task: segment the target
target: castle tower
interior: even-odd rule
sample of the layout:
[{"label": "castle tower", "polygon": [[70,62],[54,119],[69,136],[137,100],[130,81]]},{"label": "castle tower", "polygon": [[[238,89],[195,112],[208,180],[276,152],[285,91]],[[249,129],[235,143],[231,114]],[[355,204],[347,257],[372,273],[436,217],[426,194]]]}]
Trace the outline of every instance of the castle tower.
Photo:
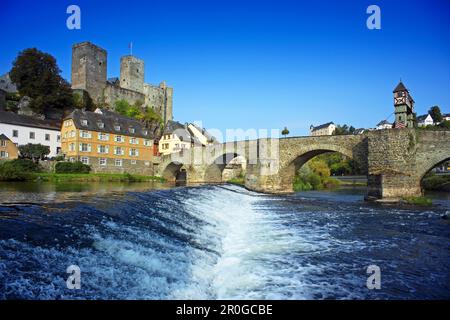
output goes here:
[{"label": "castle tower", "polygon": [[393,91],[394,95],[395,119],[394,127],[397,128],[410,127],[414,127],[414,101],[408,90],[401,81],[399,83]]},{"label": "castle tower", "polygon": [[74,44],[72,48],[72,62],[71,75],[72,89],[79,89],[87,91],[94,102],[99,103],[103,101],[103,91],[106,86],[107,74],[107,51],[89,42],[81,42],[83,43]]},{"label": "castle tower", "polygon": [[173,120],[173,88],[171,87],[167,87],[165,82],[161,82],[160,86],[164,91],[165,95],[165,99],[163,119],[164,123],[166,123],[169,121]]},{"label": "castle tower", "polygon": [[129,55],[121,57],[120,70],[120,87],[138,92],[143,94],[144,86],[144,61],[134,56]]}]

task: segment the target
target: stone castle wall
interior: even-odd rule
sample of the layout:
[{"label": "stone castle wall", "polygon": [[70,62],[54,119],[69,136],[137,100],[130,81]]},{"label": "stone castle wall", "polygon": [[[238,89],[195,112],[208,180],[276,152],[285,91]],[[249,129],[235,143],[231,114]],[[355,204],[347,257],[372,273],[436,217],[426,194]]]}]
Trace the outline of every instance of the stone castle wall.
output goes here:
[{"label": "stone castle wall", "polygon": [[109,108],[114,109],[114,105],[116,101],[121,100],[126,100],[128,103],[133,104],[139,101],[145,102],[145,95],[141,93],[123,88],[116,85],[113,85],[108,83],[104,90],[104,102]]},{"label": "stone castle wall", "polygon": [[162,118],[166,122],[173,119],[173,88],[169,87],[163,82],[158,86],[144,83],[144,61],[134,56],[125,56],[121,58],[120,78],[117,85],[107,82],[107,51],[89,42],[82,42],[73,46],[72,51],[72,89],[77,90],[84,90],[88,92],[94,103],[103,104],[113,109],[114,105],[117,100],[125,100],[131,104],[141,101],[144,107],[152,107]]},{"label": "stone castle wall", "polygon": [[96,103],[102,102],[104,89],[106,85],[107,75],[107,51],[89,42],[82,42],[73,46],[72,51],[72,62],[71,73],[72,89],[79,89],[86,90],[90,95],[93,101]]},{"label": "stone castle wall", "polygon": [[120,64],[120,87],[141,93],[143,93],[144,89],[144,61],[133,56],[122,56]]}]

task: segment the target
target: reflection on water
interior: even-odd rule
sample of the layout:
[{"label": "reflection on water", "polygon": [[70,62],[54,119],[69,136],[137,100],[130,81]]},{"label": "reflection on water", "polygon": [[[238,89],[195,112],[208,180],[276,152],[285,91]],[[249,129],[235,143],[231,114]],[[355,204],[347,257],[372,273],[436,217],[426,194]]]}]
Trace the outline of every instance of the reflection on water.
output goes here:
[{"label": "reflection on water", "polygon": [[106,195],[112,193],[131,192],[167,189],[174,187],[174,184],[157,182],[134,182],[130,183],[116,182],[100,183],[102,182],[0,182],[0,203],[44,203],[68,201],[72,201],[82,199],[83,197],[97,195]]}]

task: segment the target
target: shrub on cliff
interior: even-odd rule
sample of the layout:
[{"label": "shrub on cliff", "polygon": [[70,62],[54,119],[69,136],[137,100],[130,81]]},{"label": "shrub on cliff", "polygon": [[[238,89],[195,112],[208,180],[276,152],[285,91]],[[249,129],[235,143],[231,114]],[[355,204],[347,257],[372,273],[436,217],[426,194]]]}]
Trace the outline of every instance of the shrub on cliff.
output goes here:
[{"label": "shrub on cliff", "polygon": [[58,162],[55,166],[55,172],[58,173],[88,173],[91,171],[91,167],[82,163],[78,161],[79,162]]}]

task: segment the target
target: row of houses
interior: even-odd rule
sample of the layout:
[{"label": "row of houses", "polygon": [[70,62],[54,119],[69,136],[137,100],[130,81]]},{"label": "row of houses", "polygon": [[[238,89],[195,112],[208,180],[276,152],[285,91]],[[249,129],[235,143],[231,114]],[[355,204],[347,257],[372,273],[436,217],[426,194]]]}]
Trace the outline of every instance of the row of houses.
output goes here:
[{"label": "row of houses", "polygon": [[50,151],[49,158],[64,156],[65,160],[74,162],[79,161],[90,166],[94,172],[120,173],[124,172],[146,174],[152,174],[154,157],[163,154],[168,154],[190,148],[196,145],[204,145],[215,143],[215,139],[207,131],[192,123],[184,124],[174,121],[168,121],[160,138],[156,128],[147,128],[140,121],[126,117],[108,110],[98,108],[93,112],[76,109],[62,121],[39,120],[32,117],[4,111],[0,111],[0,159],[16,159],[19,154],[18,146],[29,144],[41,144],[49,147]]},{"label": "row of houses", "polygon": [[[313,136],[332,135],[336,129],[336,125],[332,122],[329,122],[324,124],[316,126],[310,126],[310,135]],[[395,125],[386,120],[383,120],[378,123],[375,128],[365,129],[363,128],[355,129],[354,134],[361,134],[366,131],[379,130],[392,129]],[[430,114],[419,116],[417,118],[417,123],[419,127],[423,127],[431,125],[438,125],[439,122],[434,121]],[[443,114],[443,120],[450,121],[450,114]]]}]

